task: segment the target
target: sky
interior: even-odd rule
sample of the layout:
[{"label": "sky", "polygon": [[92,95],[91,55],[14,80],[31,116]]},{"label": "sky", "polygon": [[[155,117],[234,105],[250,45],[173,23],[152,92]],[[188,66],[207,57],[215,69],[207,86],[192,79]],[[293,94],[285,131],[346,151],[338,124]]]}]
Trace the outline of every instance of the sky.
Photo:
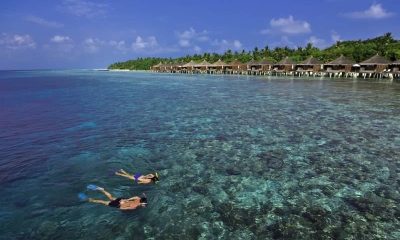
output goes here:
[{"label": "sky", "polygon": [[260,0],[96,0],[2,0],[0,4],[0,69],[60,69],[83,68],[104,68],[113,62],[144,57],[177,57],[195,53],[214,52],[221,53],[229,49],[234,51],[251,50],[255,47],[263,48],[267,45],[271,48],[280,46],[299,47],[311,43],[318,48],[325,48],[338,41],[372,38],[390,31],[396,39],[400,39],[400,0],[280,0],[276,1]]}]

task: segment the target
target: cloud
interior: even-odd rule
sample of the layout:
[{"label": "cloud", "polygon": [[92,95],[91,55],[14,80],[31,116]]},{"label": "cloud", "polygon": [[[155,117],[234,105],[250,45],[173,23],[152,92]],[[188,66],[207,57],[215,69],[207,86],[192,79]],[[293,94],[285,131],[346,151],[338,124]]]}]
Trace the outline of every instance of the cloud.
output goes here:
[{"label": "cloud", "polygon": [[62,6],[63,9],[73,15],[80,17],[85,17],[90,18],[103,15],[106,13],[107,5],[102,3],[98,3],[90,1],[82,0],[64,0]]},{"label": "cloud", "polygon": [[178,40],[178,45],[181,47],[187,48],[191,47],[196,43],[202,42],[206,42],[210,40],[208,34],[208,32],[204,30],[200,32],[198,32],[192,27],[190,27],[189,30],[186,30],[182,32],[177,32]]},{"label": "cloud", "polygon": [[389,12],[383,8],[381,4],[375,3],[368,8],[368,9],[363,11],[359,11],[348,13],[345,14],[345,16],[356,19],[382,19],[391,17],[395,14],[391,12]]},{"label": "cloud", "polygon": [[290,17],[286,18],[271,19],[270,24],[270,28],[262,30],[261,33],[264,34],[287,34],[294,35],[299,34],[310,33],[311,31],[311,26],[307,21],[297,20],[294,19],[293,16],[288,16]]},{"label": "cloud", "polygon": [[311,36],[306,42],[306,43],[310,43],[315,47],[322,49],[328,47],[329,44],[323,39],[319,38],[315,36]]},{"label": "cloud", "polygon": [[115,48],[116,49],[124,52],[128,50],[128,48],[126,46],[126,42],[123,40],[120,41],[113,40],[109,41],[109,43],[110,46]]},{"label": "cloud", "polygon": [[286,47],[286,46],[291,48],[295,48],[298,46],[293,42],[286,36],[282,36],[280,40],[280,41],[275,42],[271,43],[271,46],[274,47]]},{"label": "cloud", "polygon": [[21,49],[32,49],[36,48],[36,44],[32,37],[31,36],[27,34],[23,35],[19,35],[17,34],[11,35],[4,33],[0,36],[0,46],[4,46],[5,48],[14,50]]},{"label": "cloud", "polygon": [[331,31],[331,38],[334,43],[341,41],[341,36],[335,31]]},{"label": "cloud", "polygon": [[153,36],[147,37],[149,38],[144,39],[140,36],[137,36],[135,41],[131,44],[133,50],[136,51],[141,51],[149,49],[153,49],[159,46],[156,38]]},{"label": "cloud", "polygon": [[224,39],[222,40],[214,40],[212,43],[212,45],[217,47],[218,49],[218,51],[224,51],[229,49],[234,50],[240,50],[242,47],[242,43],[238,40],[229,41]]},{"label": "cloud", "polygon": [[35,16],[29,16],[25,19],[29,22],[34,23],[41,26],[53,28],[60,28],[64,26],[63,24],[53,21],[49,21],[39,17]]},{"label": "cloud", "polygon": [[106,45],[106,42],[97,38],[88,38],[84,40],[83,45],[85,51],[89,53],[97,53],[99,51],[100,47]]},{"label": "cloud", "polygon": [[51,42],[56,43],[64,43],[72,41],[72,39],[68,36],[64,36],[57,35],[53,36],[50,40]]}]

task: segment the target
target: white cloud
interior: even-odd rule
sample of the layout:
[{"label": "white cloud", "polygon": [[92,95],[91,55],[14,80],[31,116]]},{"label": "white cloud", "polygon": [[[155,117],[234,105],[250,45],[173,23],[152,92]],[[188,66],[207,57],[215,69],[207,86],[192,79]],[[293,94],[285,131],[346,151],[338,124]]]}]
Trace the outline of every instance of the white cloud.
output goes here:
[{"label": "white cloud", "polygon": [[347,16],[351,18],[360,19],[382,19],[391,17],[395,14],[391,12],[389,12],[383,8],[381,4],[375,3],[374,3],[366,10],[362,11],[358,11],[345,14]]},{"label": "white cloud", "polygon": [[113,47],[118,50],[122,51],[126,51],[129,49],[126,46],[126,42],[123,40],[120,41],[112,40],[108,42],[110,43],[108,44],[112,47]]},{"label": "white cloud", "polygon": [[64,0],[62,6],[63,9],[73,15],[80,17],[85,17],[90,18],[103,15],[106,13],[107,5],[102,3],[100,3],[84,0]]},{"label": "white cloud", "polygon": [[135,41],[131,44],[133,50],[136,51],[141,51],[151,49],[158,47],[158,43],[156,38],[153,36],[147,37],[149,38],[144,39],[140,36],[137,36]]},{"label": "white cloud", "polygon": [[178,40],[179,38],[178,42],[179,46],[186,48],[193,46],[196,43],[201,42],[205,42],[209,41],[209,39],[208,32],[204,30],[200,32],[198,32],[192,27],[190,27],[189,30],[186,30],[182,32],[177,32]]},{"label": "white cloud", "polygon": [[311,36],[306,42],[306,43],[310,43],[315,47],[322,49],[328,47],[328,43],[323,39],[319,38],[315,36]]},{"label": "white cloud", "polygon": [[290,17],[286,18],[271,19],[270,24],[270,28],[262,30],[261,33],[264,34],[288,34],[293,35],[297,34],[310,33],[311,31],[311,26],[307,21],[297,20],[294,19],[293,16],[288,16]]},{"label": "white cloud", "polygon": [[334,43],[341,41],[341,36],[335,31],[331,31],[331,38]]},{"label": "white cloud", "polygon": [[3,46],[8,49],[14,49],[12,50],[21,49],[31,49],[36,48],[36,44],[32,37],[31,36],[27,34],[23,35],[19,35],[17,34],[11,35],[4,33],[3,33],[0,38],[0,46]]},{"label": "white cloud", "polygon": [[46,27],[56,28],[60,28],[64,26],[63,24],[53,21],[49,21],[39,17],[35,16],[29,16],[25,18],[27,19],[26,20],[33,23]]},{"label": "white cloud", "polygon": [[84,40],[83,45],[86,52],[91,53],[95,53],[99,51],[100,47],[105,45],[106,43],[106,42],[97,38],[88,38]]},{"label": "white cloud", "polygon": [[275,42],[271,43],[271,47],[284,47],[286,46],[291,48],[295,48],[298,46],[292,42],[287,36],[282,36],[280,40],[280,41]]},{"label": "white cloud", "polygon": [[212,42],[212,45],[217,47],[218,49],[218,51],[224,51],[229,49],[232,50],[240,50],[242,47],[242,43],[238,40],[229,41],[224,39],[220,40],[217,39]]},{"label": "white cloud", "polygon": [[56,43],[64,43],[72,41],[72,39],[68,36],[54,35],[56,36],[53,36],[50,40],[51,42]]},{"label": "white cloud", "polygon": [[201,52],[202,48],[201,50],[201,47],[197,46],[194,46],[193,50],[197,53]]}]

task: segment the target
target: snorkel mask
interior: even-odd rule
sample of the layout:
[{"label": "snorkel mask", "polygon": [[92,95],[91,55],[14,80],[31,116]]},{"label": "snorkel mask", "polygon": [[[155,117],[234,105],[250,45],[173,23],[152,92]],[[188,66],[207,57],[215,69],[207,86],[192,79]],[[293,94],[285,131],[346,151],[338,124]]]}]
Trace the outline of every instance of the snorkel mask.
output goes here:
[{"label": "snorkel mask", "polygon": [[155,171],[154,176],[152,179],[153,182],[156,183],[159,181],[159,176],[157,172],[156,173]]}]

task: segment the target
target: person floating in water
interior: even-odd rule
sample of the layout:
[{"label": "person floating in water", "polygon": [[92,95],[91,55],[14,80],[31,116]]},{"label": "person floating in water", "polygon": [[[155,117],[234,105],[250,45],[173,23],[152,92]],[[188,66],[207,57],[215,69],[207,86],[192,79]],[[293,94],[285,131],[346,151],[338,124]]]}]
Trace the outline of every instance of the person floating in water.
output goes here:
[{"label": "person floating in water", "polygon": [[147,203],[147,198],[144,192],[142,197],[136,196],[127,199],[121,198],[115,198],[108,192],[105,189],[92,184],[91,184],[86,187],[90,190],[96,190],[101,192],[110,200],[101,200],[90,198],[87,197],[84,193],[80,193],[78,196],[81,200],[90,202],[95,203],[97,203],[112,207],[118,208],[121,210],[132,210],[136,209],[140,207],[146,207]]},{"label": "person floating in water", "polygon": [[160,180],[159,179],[158,173],[143,175],[139,173],[137,173],[133,175],[128,173],[122,169],[118,170],[120,171],[115,172],[115,174],[132,180],[137,182],[139,184],[147,184],[156,183]]}]

